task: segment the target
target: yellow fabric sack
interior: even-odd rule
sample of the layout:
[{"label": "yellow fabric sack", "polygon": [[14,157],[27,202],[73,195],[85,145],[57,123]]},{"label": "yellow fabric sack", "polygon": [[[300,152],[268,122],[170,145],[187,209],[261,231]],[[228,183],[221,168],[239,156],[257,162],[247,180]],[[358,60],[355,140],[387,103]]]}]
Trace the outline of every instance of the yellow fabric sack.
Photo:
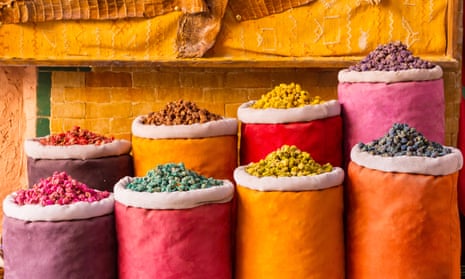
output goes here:
[{"label": "yellow fabric sack", "polygon": [[183,162],[188,170],[190,169],[204,176],[233,181],[233,172],[238,164],[237,120],[233,119],[227,119],[209,122],[203,124],[185,125],[165,126],[145,125],[140,123],[140,118],[136,118],[132,127],[132,148],[134,164],[134,170],[135,176],[144,176],[150,170],[158,165],[172,162],[176,163]]},{"label": "yellow fabric sack", "polygon": [[341,168],[323,176],[291,177],[277,178],[273,177],[259,178],[247,174],[242,166],[235,170],[234,174],[237,185],[237,220],[235,265],[236,279],[264,278],[269,279],[344,279],[344,259],[343,226],[342,216],[343,206],[342,184],[344,175]]},{"label": "yellow fabric sack", "polygon": [[[456,148],[451,154],[435,158],[402,156],[396,157],[385,157],[359,154],[356,145],[352,150],[352,159],[348,167],[346,191],[347,198],[346,209],[346,249],[347,279],[390,279],[394,278],[411,279],[459,279],[461,250],[460,229],[457,199],[457,187],[458,171],[462,166],[462,156]],[[398,172],[403,165],[406,172]],[[421,173],[435,171],[435,174]],[[431,167],[437,163],[436,167]]]}]

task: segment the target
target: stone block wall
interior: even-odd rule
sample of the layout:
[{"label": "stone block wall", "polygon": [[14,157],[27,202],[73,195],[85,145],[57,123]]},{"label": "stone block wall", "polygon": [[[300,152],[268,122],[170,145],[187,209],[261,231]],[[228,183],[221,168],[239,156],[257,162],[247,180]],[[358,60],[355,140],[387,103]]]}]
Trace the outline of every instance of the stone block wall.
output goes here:
[{"label": "stone block wall", "polygon": [[67,130],[76,124],[96,132],[113,135],[118,138],[130,139],[131,125],[133,119],[139,115],[159,110],[169,102],[181,99],[192,101],[198,105],[215,113],[230,117],[236,117],[236,112],[239,105],[249,100],[256,100],[280,83],[298,83],[313,95],[318,95],[325,99],[337,99],[337,71],[323,70],[291,69],[192,69],[164,68],[160,69],[120,69],[116,70],[104,69],[97,69],[87,72],[76,72],[56,71],[52,73],[50,129],[52,133]]},{"label": "stone block wall", "polygon": [[[146,69],[135,68],[131,69],[96,69],[84,72],[56,71],[52,72],[51,97],[50,132],[54,133],[71,129],[75,124],[96,132],[121,138],[130,139],[131,125],[132,120],[139,115],[159,110],[168,102],[182,99],[192,101],[213,112],[230,117],[236,117],[237,106],[249,100],[255,100],[280,83],[298,82],[306,90],[327,100],[337,98],[337,70],[307,69],[206,69],[192,68],[188,69],[168,68]],[[461,87],[461,71],[445,71],[444,76],[446,107],[446,144],[456,145]]]}]

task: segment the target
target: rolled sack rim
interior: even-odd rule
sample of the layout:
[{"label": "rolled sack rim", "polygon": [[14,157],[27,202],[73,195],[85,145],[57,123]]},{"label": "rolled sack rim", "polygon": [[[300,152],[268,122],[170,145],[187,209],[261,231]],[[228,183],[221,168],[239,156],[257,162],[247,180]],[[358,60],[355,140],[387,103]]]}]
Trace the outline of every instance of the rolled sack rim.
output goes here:
[{"label": "rolled sack rim", "polygon": [[196,123],[188,125],[180,124],[182,125],[162,125],[142,124],[143,115],[137,117],[133,120],[131,129],[133,135],[138,137],[152,139],[200,138],[220,136],[237,135],[238,123],[237,119],[233,118],[224,118],[219,120],[202,123]]},{"label": "rolled sack rim", "polygon": [[56,204],[44,206],[36,204],[19,205],[14,202],[14,198],[17,192],[15,192],[6,196],[3,202],[3,212],[5,216],[27,221],[64,221],[86,219],[107,215],[114,212],[114,196],[111,192],[109,197],[99,200],[100,201],[88,202],[82,201],[69,204],[61,205]]},{"label": "rolled sack rim", "polygon": [[454,147],[444,146],[452,150],[452,152],[443,156],[435,157],[436,158],[417,156],[406,156],[406,155],[391,157],[386,157],[379,155],[372,155],[367,152],[361,151],[357,143],[351,150],[350,157],[353,162],[361,166],[368,168],[386,172],[393,172],[419,174],[436,176],[443,175],[448,175],[459,171],[463,166],[463,157],[461,151]]},{"label": "rolled sack rim", "polygon": [[36,139],[29,139],[25,140],[24,145],[25,152],[27,156],[36,159],[79,159],[83,160],[88,159],[92,159],[129,154],[131,150],[132,146],[130,141],[122,139],[113,140],[112,142],[99,145],[92,144],[82,145],[77,144],[71,145],[43,145]]},{"label": "rolled sack rim", "polygon": [[273,177],[269,176],[265,177],[259,177],[251,175],[245,171],[246,166],[239,166],[234,171],[234,178],[238,186],[242,186],[252,190],[263,191],[275,191],[290,192],[307,191],[328,189],[342,184],[344,180],[344,170],[339,167],[333,167],[333,171],[316,175],[287,177]]},{"label": "rolled sack rim", "polygon": [[283,109],[272,108],[260,109],[255,109],[250,107],[257,101],[250,101],[240,105],[237,111],[237,116],[239,120],[245,123],[254,123],[273,124],[299,122],[303,122],[327,118],[340,115],[341,113],[341,106],[338,100],[331,100],[323,102],[325,103],[293,108]]},{"label": "rolled sack rim", "polygon": [[392,83],[396,82],[419,81],[435,80],[443,78],[443,72],[442,68],[438,64],[434,68],[430,69],[412,69],[396,71],[365,71],[361,72],[355,71],[351,71],[347,69],[340,70],[338,73],[338,81],[342,83],[354,83],[358,82],[377,83]]},{"label": "rolled sack rim", "polygon": [[135,178],[127,176],[120,179],[115,185],[113,190],[115,197],[115,201],[128,206],[146,209],[187,209],[209,204],[215,204],[226,203],[232,200],[234,193],[234,186],[230,180],[222,180],[224,185],[214,186],[209,188],[178,192],[139,192],[128,189],[125,187]]}]

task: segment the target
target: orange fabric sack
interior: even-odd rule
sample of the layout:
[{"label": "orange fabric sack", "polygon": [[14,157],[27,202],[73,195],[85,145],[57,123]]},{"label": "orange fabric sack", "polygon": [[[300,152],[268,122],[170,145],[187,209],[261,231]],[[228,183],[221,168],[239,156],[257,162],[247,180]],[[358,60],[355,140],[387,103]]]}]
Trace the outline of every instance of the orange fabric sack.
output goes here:
[{"label": "orange fabric sack", "polygon": [[341,168],[337,168],[328,174],[303,177],[270,177],[258,178],[247,174],[242,167],[238,167],[234,173],[237,185],[237,221],[235,267],[236,279],[264,278],[269,279],[344,279],[344,254],[342,214],[343,208],[342,185],[344,174]]},{"label": "orange fabric sack", "polygon": [[151,169],[160,164],[183,162],[187,168],[207,177],[214,177],[218,179],[224,179],[233,180],[233,172],[238,163],[237,134],[237,120],[233,119],[226,119],[199,124],[187,125],[164,126],[146,125],[140,123],[140,118],[136,118],[133,123],[132,130],[132,148],[134,164],[134,170],[135,176],[144,176]]},{"label": "orange fabric sack", "polygon": [[[403,158],[366,155],[364,159],[358,152],[354,152],[357,146],[352,149],[352,161],[348,164],[346,199],[346,271],[348,279],[390,279],[394,278],[411,279],[445,279],[460,278],[460,257],[461,245],[459,219],[457,201],[457,186],[458,171],[462,166],[462,155],[455,148],[451,154],[435,158],[399,156]],[[404,165],[406,172],[398,172]]]}]

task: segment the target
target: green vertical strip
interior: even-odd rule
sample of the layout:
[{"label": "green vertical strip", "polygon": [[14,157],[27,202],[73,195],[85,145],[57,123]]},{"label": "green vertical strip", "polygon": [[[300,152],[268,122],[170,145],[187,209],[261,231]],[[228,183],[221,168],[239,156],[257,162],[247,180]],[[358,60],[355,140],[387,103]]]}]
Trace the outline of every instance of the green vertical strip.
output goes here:
[{"label": "green vertical strip", "polygon": [[46,136],[50,134],[50,119],[48,118],[42,117],[38,117],[36,120],[36,135],[37,137],[41,137]]},{"label": "green vertical strip", "polygon": [[36,137],[46,136],[50,134],[50,128],[51,104],[50,100],[51,94],[51,70],[44,69],[38,68],[38,78],[36,95],[37,105]]},{"label": "green vertical strip", "polygon": [[38,137],[45,136],[50,134],[51,100],[52,73],[55,71],[66,71],[87,72],[91,71],[91,67],[38,67],[37,87],[36,96],[37,101],[36,130],[36,136]]}]

